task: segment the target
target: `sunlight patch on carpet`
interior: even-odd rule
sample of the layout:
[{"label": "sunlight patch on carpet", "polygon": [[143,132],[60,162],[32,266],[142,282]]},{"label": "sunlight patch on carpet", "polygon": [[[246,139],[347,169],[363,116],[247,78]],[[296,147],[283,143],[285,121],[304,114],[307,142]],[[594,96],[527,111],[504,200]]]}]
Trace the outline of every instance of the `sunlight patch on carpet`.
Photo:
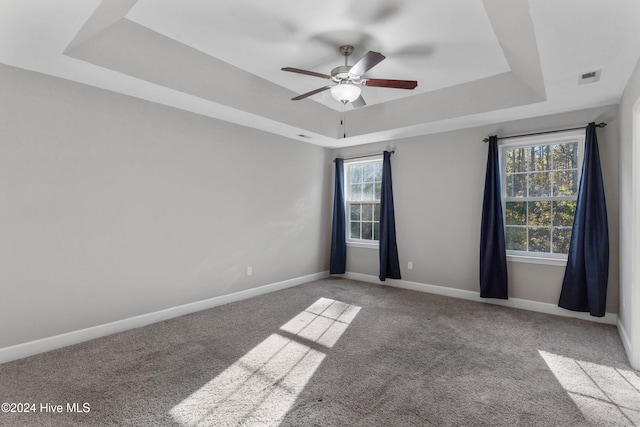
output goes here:
[{"label": "sunlight patch on carpet", "polygon": [[333,300],[326,298],[321,298],[304,311],[299,314],[284,325],[280,329],[308,340],[322,345],[329,348],[333,347],[355,317],[359,311],[360,307]]},{"label": "sunlight patch on carpet", "polygon": [[360,307],[327,298],[321,298],[280,328],[287,336],[275,333],[253,348],[231,366],[169,411],[174,420],[184,427],[216,425],[278,425],[282,420],[326,356],[319,347],[331,349],[348,327],[359,311]]},{"label": "sunlight patch on carpet", "polygon": [[603,365],[577,360],[543,351],[538,351],[549,368],[588,421],[598,425],[640,425],[640,377],[632,371],[619,369]]}]

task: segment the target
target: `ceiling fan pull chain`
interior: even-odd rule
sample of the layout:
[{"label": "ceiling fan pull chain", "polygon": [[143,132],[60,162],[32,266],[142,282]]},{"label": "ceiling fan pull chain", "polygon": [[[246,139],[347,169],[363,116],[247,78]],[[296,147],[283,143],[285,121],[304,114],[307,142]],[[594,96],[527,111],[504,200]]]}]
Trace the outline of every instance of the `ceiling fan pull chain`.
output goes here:
[{"label": "ceiling fan pull chain", "polygon": [[345,104],[343,102],[341,110],[341,124],[343,131],[343,138],[346,138],[346,124],[345,120],[344,113]]}]

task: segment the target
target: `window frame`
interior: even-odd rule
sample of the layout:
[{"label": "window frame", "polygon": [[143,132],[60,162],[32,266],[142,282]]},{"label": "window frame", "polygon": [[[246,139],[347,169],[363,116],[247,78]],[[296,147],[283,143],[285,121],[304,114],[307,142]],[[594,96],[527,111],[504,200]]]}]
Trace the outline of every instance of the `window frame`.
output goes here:
[{"label": "window frame", "polygon": [[[374,249],[379,249],[379,240],[352,239],[350,236],[351,218],[350,214],[351,208],[351,189],[350,166],[355,164],[378,163],[382,166],[383,156],[379,155],[373,155],[375,156],[360,157],[348,160],[344,160],[343,166],[344,168],[344,189],[345,201],[344,205],[346,222],[345,230],[346,246]],[[375,201],[356,201],[359,203],[365,203],[380,204],[380,200]]]},{"label": "window frame", "polygon": [[[501,199],[503,214],[503,226],[506,236],[506,219],[507,187],[505,157],[505,151],[510,148],[549,145],[572,142],[577,142],[578,147],[577,160],[577,189],[576,196],[552,197],[537,197],[531,198],[527,197],[522,199],[524,201],[531,201],[531,199],[537,199],[548,200],[552,202],[555,200],[577,200],[581,178],[584,156],[585,130],[576,130],[574,131],[567,131],[544,135],[537,135],[524,137],[512,138],[508,140],[504,140],[498,143],[499,153],[500,178],[501,188]],[[567,254],[513,250],[507,249],[506,252],[508,261],[556,265],[566,265],[567,258]],[[529,223],[527,219],[527,227],[529,227]]]}]

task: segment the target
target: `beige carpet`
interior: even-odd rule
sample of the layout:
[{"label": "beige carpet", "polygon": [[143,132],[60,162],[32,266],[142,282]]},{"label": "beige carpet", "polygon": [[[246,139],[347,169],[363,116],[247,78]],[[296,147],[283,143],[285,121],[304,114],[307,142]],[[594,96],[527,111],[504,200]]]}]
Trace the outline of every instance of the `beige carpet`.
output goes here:
[{"label": "beige carpet", "polygon": [[207,426],[257,425],[308,426],[539,426],[640,425],[640,376],[629,367],[616,327],[341,279],[326,279],[13,362],[0,365],[0,402],[14,403],[14,412],[0,413],[0,426],[117,426]]}]

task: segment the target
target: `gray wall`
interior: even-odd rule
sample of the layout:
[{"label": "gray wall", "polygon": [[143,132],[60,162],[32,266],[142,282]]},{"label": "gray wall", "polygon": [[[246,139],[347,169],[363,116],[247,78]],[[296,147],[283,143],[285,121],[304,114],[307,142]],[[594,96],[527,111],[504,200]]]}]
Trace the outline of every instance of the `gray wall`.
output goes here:
[{"label": "gray wall", "polygon": [[[607,304],[607,312],[618,313],[618,203],[619,125],[617,119],[617,106],[604,107],[457,131],[399,140],[392,143],[381,143],[334,150],[334,156],[346,157],[380,152],[385,149],[396,148],[396,153],[392,157],[392,167],[397,234],[402,278],[409,281],[478,292],[480,219],[486,162],[487,147],[481,140],[490,134],[505,135],[569,127],[585,126],[590,121],[605,121],[610,125],[598,130],[599,146],[605,183],[609,221],[611,258]],[[509,296],[557,305],[565,267],[509,262]],[[378,276],[378,251],[366,248],[349,247],[347,253],[347,271]],[[409,261],[413,262],[413,270],[406,269]]]},{"label": "gray wall", "polygon": [[[618,312],[618,164],[624,181],[632,166],[624,165],[626,151],[630,151],[630,125],[622,126],[624,153],[619,152],[618,106],[600,108],[338,150],[329,150],[64,80],[0,65],[0,201],[0,325],[11,325],[0,332],[0,348],[327,270],[329,246],[333,157],[375,153],[387,148],[398,148],[392,159],[399,248],[404,280],[477,292],[479,230],[486,152],[482,139],[493,132],[500,135],[582,125],[590,121],[608,121],[609,127],[598,131],[608,203],[611,240],[611,263],[607,311]],[[510,296],[556,304],[564,268],[510,262]],[[348,248],[348,271],[377,276],[377,250]],[[638,70],[626,100],[639,98]],[[253,266],[254,276],[246,276],[246,266]],[[409,260],[415,269],[406,269]]]},{"label": "gray wall", "polygon": [[[297,277],[328,270],[331,164],[329,150],[75,83],[0,65],[0,290],[0,348]],[[253,266],[253,276],[246,276],[246,267]]]},{"label": "gray wall", "polygon": [[619,322],[627,335],[625,342],[632,366],[636,369],[640,369],[640,291],[638,267],[640,263],[640,155],[638,144],[640,140],[640,76],[640,61],[639,61],[622,97],[619,110],[621,135],[620,158],[620,223],[621,227],[620,238],[621,255],[620,260],[620,318]]}]

